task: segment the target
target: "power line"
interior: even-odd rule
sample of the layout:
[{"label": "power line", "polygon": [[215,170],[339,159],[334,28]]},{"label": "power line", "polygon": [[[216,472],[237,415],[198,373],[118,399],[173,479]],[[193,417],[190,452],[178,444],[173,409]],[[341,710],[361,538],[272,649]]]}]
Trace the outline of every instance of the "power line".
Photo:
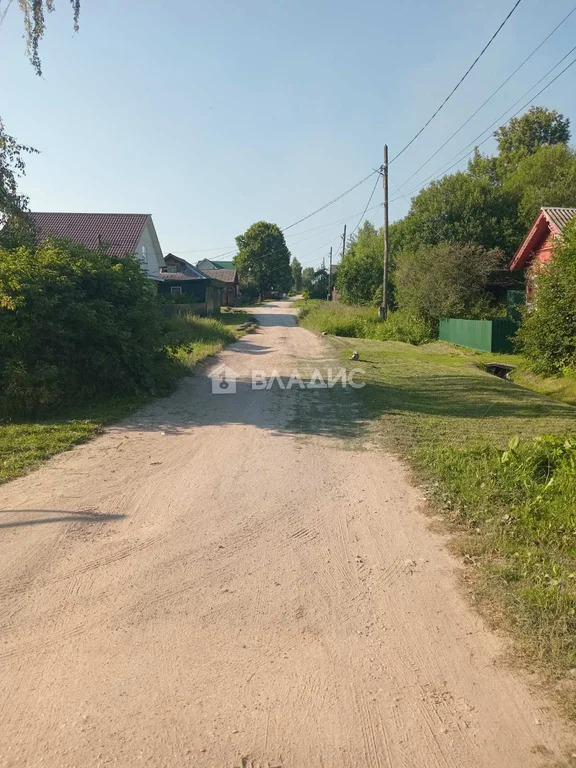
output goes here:
[{"label": "power line", "polygon": [[13,0],[8,0],[7,4],[4,10],[0,12],[0,24],[2,24],[3,23],[12,4]]},{"label": "power line", "polygon": [[[568,56],[576,50],[576,46],[567,54],[556,64],[531,88],[527,92],[499,117],[486,129],[479,134],[475,139],[456,155],[463,155],[446,168],[446,164],[436,172],[422,181],[419,186],[413,190],[420,189],[425,183],[441,174],[443,175],[457,165],[472,152],[467,150],[471,146],[478,147],[482,145],[491,138],[491,133],[487,136],[478,144],[475,143],[497,123],[532,90],[566,59]],[[576,57],[570,63],[539,91],[526,102],[507,120],[505,124],[509,122],[526,108],[564,74],[571,67],[576,63]],[[464,156],[461,152],[465,152]]]},{"label": "power line", "polygon": [[[371,178],[374,173],[378,173],[378,171],[372,171],[372,172],[348,189],[330,201],[314,211],[298,220],[283,228],[281,231],[284,232],[302,222],[308,219],[332,205],[357,188]],[[519,3],[522,0],[518,0]]]},{"label": "power line", "polygon": [[349,236],[351,238],[356,232],[359,228],[362,223],[371,203],[375,193],[381,177],[381,172],[379,171],[373,188],[369,197],[366,205],[356,226]]},{"label": "power line", "polygon": [[[362,212],[358,211],[348,216],[311,229],[294,232],[287,236],[287,238],[297,237],[298,235],[307,234],[311,232],[318,232],[332,226],[347,222],[359,216]],[[172,251],[173,255],[205,252],[208,251],[221,250],[221,248],[197,249],[182,251]],[[364,215],[368,212],[382,207],[382,203],[378,203],[377,205],[370,207],[364,211]],[[229,251],[224,254],[220,254],[220,257],[213,257],[217,261],[222,256],[237,252],[235,251]],[[297,243],[292,243],[292,247],[313,238],[311,237]]]},{"label": "power line", "polygon": [[515,4],[479,54],[469,67],[444,100],[430,117],[413,137],[390,162],[393,162],[404,153],[423,132],[451,98],[473,69],[505,25],[519,5],[522,0],[516,0]]},{"label": "power line", "polygon": [[516,68],[488,97],[458,128],[419,168],[400,185],[401,187],[408,183],[415,176],[435,157],[440,153],[455,136],[459,134],[462,129],[471,122],[471,121],[515,75],[542,47],[569,18],[576,10],[576,5],[562,20]]}]

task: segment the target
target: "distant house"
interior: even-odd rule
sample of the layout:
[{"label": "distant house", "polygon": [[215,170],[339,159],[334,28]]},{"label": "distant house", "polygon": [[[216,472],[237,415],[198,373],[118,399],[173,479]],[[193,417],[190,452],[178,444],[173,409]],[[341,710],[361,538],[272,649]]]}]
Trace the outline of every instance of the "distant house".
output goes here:
[{"label": "distant house", "polygon": [[170,253],[164,259],[164,265],[160,274],[161,281],[158,285],[158,295],[165,295],[169,294],[174,297],[178,297],[178,301],[186,301],[191,311],[204,315],[215,315],[219,313],[221,304],[221,298],[226,289],[225,283],[209,276],[186,261]]},{"label": "distant house", "polygon": [[156,231],[150,214],[84,213],[32,212],[31,215],[40,239],[51,237],[68,239],[82,244],[91,249],[103,248],[109,255],[120,258],[132,253],[140,260],[143,268],[151,279],[158,280],[160,271],[164,264],[162,252]]},{"label": "distant house", "polygon": [[542,207],[530,230],[511,261],[509,267],[511,271],[524,271],[526,275],[526,289],[528,297],[533,291],[533,285],[539,269],[550,262],[555,243],[562,235],[564,229],[576,216],[576,208],[558,207]]},{"label": "distant house", "polygon": [[236,269],[235,265],[233,261],[216,261],[205,259],[196,264],[197,268],[201,269],[203,271],[206,269]]},{"label": "distant house", "polygon": [[205,259],[197,263],[196,267],[211,278],[221,281],[225,284],[225,289],[223,292],[221,301],[222,305],[231,307],[236,305],[240,294],[238,274],[234,263],[230,261],[216,261]]}]

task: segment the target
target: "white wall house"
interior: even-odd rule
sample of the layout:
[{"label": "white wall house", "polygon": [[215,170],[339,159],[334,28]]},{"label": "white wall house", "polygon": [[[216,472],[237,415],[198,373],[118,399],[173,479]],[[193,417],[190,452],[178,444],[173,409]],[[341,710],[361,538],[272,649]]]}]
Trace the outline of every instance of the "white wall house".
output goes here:
[{"label": "white wall house", "polygon": [[141,261],[144,268],[152,279],[160,279],[159,274],[160,270],[164,267],[164,258],[161,248],[151,216],[150,215],[142,231],[141,236],[136,249],[136,254]]}]

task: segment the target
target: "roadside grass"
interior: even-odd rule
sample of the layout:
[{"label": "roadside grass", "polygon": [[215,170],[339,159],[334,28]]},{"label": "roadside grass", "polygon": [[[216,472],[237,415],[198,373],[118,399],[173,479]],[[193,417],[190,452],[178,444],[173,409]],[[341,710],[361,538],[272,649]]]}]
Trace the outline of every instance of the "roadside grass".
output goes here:
[{"label": "roadside grass", "polygon": [[349,306],[335,302],[319,300],[297,300],[292,305],[301,308],[299,318],[302,326],[316,331],[339,336],[374,339],[382,341],[395,340],[417,345],[430,341],[434,336],[432,328],[422,319],[403,312],[391,312],[384,323],[379,320],[377,306]]},{"label": "roadside grass", "polygon": [[[154,398],[141,396],[129,398],[116,398],[92,403],[72,404],[47,418],[0,422],[0,484],[27,473],[57,453],[67,450],[100,434],[106,426],[126,417]],[[190,374],[193,367],[203,359],[218,352],[225,346],[241,337],[244,332],[235,330],[236,326],[245,322],[250,315],[241,311],[233,310],[215,319],[203,318],[193,315],[177,315],[169,318],[167,328],[167,347],[176,364],[174,373],[177,378]]]},{"label": "roadside grass", "polygon": [[171,354],[179,363],[185,366],[181,374],[186,375],[190,368],[207,357],[216,354],[225,346],[233,342],[242,336],[244,332],[234,330],[237,326],[247,321],[249,317],[248,313],[240,310],[233,310],[222,314],[217,318],[205,318],[190,314],[174,315],[168,321],[167,346]]},{"label": "roadside grass", "polygon": [[[496,358],[505,361],[516,357],[476,353],[438,342],[417,347],[397,342],[334,338],[342,361],[348,368],[361,368],[366,386],[358,392],[364,415],[385,447],[408,457],[418,478],[427,485],[433,505],[455,534],[455,547],[467,567],[465,574],[486,614],[515,633],[519,658],[549,673],[561,688],[563,700],[574,716],[576,707],[576,408],[485,373],[481,365]],[[350,350],[357,349],[361,360],[350,362]]]}]

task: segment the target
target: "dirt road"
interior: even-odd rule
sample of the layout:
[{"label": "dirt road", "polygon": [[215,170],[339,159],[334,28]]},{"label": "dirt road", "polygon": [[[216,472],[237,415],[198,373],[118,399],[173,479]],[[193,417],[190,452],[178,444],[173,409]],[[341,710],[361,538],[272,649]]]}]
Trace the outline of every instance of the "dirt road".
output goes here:
[{"label": "dirt road", "polygon": [[468,605],[457,587],[457,566],[421,512],[421,492],[411,486],[400,463],[371,446],[356,418],[354,393],[290,390],[251,391],[248,381],[251,369],[276,370],[286,378],[297,364],[304,374],[329,363],[330,346],[296,325],[286,302],[257,310],[262,328],[224,352],[219,359],[240,374],[236,394],[212,395],[206,369],[183,383],[179,391],[94,441],[53,459],[39,471],[0,488],[0,765],[53,767],[132,766],[215,768],[526,768],[555,765],[569,754],[569,735],[547,706],[499,661],[503,646]]}]

